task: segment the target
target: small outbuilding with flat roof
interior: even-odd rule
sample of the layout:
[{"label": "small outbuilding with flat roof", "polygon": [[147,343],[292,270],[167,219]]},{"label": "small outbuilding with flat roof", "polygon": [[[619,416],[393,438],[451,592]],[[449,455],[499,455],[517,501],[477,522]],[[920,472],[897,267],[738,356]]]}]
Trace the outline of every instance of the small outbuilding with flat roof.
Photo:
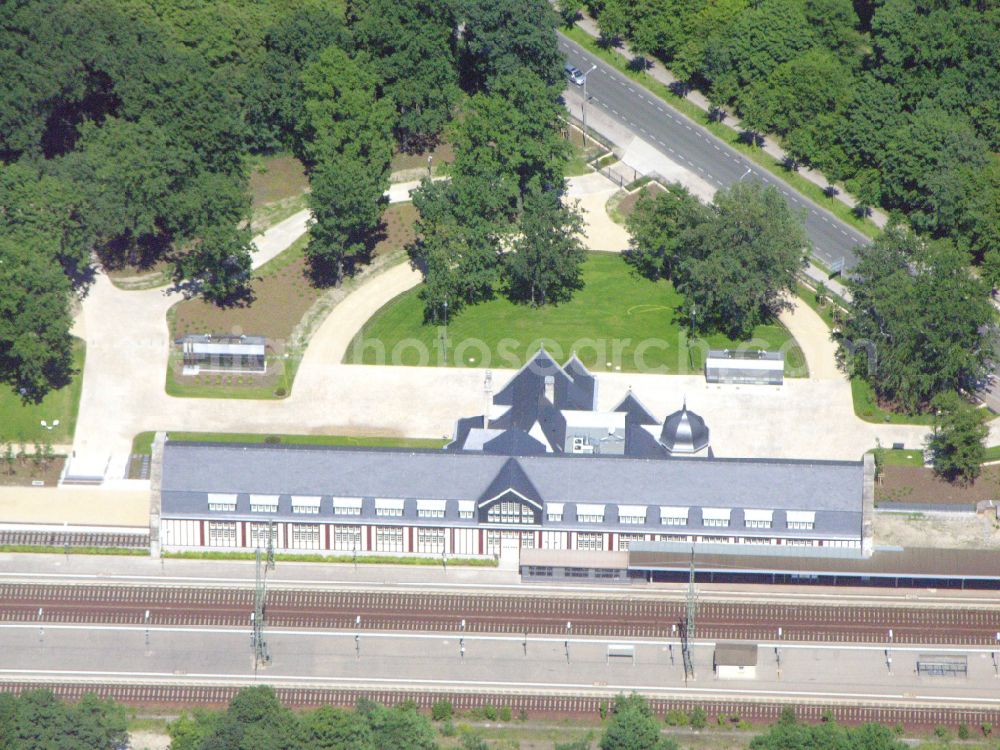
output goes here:
[{"label": "small outbuilding with flat roof", "polygon": [[784,354],[780,352],[757,350],[709,350],[705,365],[706,380],[710,383],[778,385],[783,384],[784,366]]},{"label": "small outbuilding with flat roof", "polygon": [[751,643],[718,643],[715,648],[713,659],[713,668],[718,679],[755,679],[758,653],[758,645]]},{"label": "small outbuilding with flat roof", "polygon": [[260,336],[234,335],[189,334],[176,342],[182,347],[184,374],[193,375],[201,371],[265,373],[266,369],[266,339]]}]

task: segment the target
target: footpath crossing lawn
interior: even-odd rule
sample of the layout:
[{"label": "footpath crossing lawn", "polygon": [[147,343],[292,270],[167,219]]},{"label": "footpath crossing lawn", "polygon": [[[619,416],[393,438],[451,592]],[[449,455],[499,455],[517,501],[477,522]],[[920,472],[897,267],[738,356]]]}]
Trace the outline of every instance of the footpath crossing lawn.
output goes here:
[{"label": "footpath crossing lawn", "polygon": [[[568,304],[538,308],[514,304],[502,297],[465,309],[448,321],[446,344],[445,327],[423,324],[423,307],[418,287],[392,300],[369,320],[345,355],[346,364],[435,365],[479,367],[518,367],[543,344],[560,362],[575,351],[587,367],[598,372],[612,370],[669,373],[700,371],[707,348],[730,348],[741,345],[720,334],[695,339],[691,346],[681,308],[682,298],[668,281],[654,282],[636,275],[618,254],[590,253],[584,267],[584,286]],[[750,348],[785,349],[787,374],[806,375],[801,352],[785,327],[776,322],[756,328]]]}]

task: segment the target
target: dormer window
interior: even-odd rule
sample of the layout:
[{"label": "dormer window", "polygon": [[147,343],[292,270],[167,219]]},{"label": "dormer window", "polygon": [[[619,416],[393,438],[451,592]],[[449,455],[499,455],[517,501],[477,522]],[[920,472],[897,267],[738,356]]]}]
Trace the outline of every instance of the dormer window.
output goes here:
[{"label": "dormer window", "polygon": [[517,524],[535,524],[535,515],[533,509],[527,505],[516,501],[504,500],[494,504],[488,509],[487,520],[490,523]]}]

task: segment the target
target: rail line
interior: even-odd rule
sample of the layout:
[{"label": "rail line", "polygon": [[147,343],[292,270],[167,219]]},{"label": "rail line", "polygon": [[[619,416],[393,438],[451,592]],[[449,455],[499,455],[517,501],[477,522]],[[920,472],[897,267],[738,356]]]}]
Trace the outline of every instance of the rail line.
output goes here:
[{"label": "rail line", "polygon": [[[639,637],[670,637],[676,635],[685,612],[683,602],[651,599],[565,598],[524,595],[494,595],[277,589],[268,592],[266,618],[271,627],[339,629],[355,628],[358,615],[361,629],[404,631],[455,632],[464,619],[466,632],[546,634],[563,633],[570,622],[574,636]],[[1000,610],[967,608],[945,609],[901,606],[815,605],[759,602],[703,602],[698,605],[696,620],[697,637],[715,639],[774,639],[780,627],[784,640],[875,643],[887,642],[891,628],[894,643],[969,645],[996,645],[1000,628]],[[251,590],[235,589],[110,585],[57,585],[0,583],[0,620],[11,622],[131,624],[238,627],[247,624],[253,607]]]},{"label": "rail line", "polygon": [[[785,706],[794,705],[798,719],[815,722],[831,718],[841,723],[856,724],[871,722],[917,728],[964,724],[974,728],[985,724],[1000,725],[1000,709],[956,707],[845,703],[806,701],[668,699],[652,696],[649,704],[659,716],[672,709],[689,712],[696,706],[702,707],[711,722],[721,716],[733,721],[767,722],[776,720]],[[468,711],[486,706],[509,707],[516,718],[522,711],[531,716],[598,716],[609,701],[608,695],[569,695],[547,693],[473,692],[438,690],[401,690],[273,686],[280,701],[291,708],[309,708],[324,705],[352,706],[362,696],[387,705],[411,701],[426,710],[437,700],[449,700],[457,711]],[[241,687],[237,685],[194,685],[135,683],[42,681],[0,681],[0,692],[18,692],[46,688],[65,700],[77,700],[89,692],[134,706],[159,707],[196,705],[218,707],[226,706]]]}]

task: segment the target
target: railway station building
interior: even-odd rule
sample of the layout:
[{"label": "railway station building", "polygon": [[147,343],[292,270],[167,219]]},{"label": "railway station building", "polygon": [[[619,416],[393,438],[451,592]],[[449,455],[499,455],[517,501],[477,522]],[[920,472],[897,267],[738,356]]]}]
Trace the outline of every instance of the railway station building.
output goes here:
[{"label": "railway station building", "polygon": [[159,544],[168,549],[251,549],[267,547],[335,553],[406,553],[429,555],[498,555],[502,548],[620,553],[641,545],[707,545],[768,551],[780,555],[809,548],[820,554],[862,556],[869,547],[871,463],[720,458],[711,454],[708,425],[685,407],[659,421],[631,391],[611,413],[596,410],[596,380],[575,357],[560,367],[543,350],[487,402],[482,415],[458,419],[453,440],[444,450],[188,443],[157,439],[154,444],[152,505]]}]

